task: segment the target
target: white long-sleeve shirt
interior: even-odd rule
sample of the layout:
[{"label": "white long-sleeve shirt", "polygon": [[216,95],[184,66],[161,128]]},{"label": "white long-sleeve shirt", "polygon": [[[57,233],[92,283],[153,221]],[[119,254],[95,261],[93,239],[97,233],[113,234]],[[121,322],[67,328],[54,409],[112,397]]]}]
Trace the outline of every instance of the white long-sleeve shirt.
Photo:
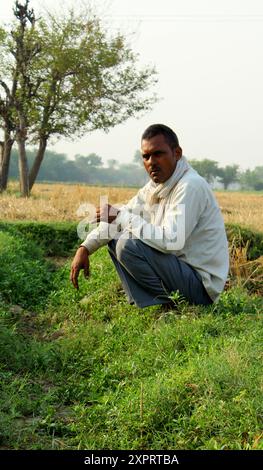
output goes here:
[{"label": "white long-sleeve shirt", "polygon": [[114,223],[110,224],[102,222],[90,233],[82,244],[87,248],[90,254],[109,242],[118,231],[126,232],[140,239],[146,244],[166,254],[173,254],[191,266],[200,274],[204,287],[211,298],[214,302],[223,289],[228,275],[229,263],[228,246],[224,224],[220,209],[209,185],[191,166],[165,198],[160,200],[156,206],[149,206],[149,193],[152,186],[151,182],[147,183],[126,205],[122,207]]}]

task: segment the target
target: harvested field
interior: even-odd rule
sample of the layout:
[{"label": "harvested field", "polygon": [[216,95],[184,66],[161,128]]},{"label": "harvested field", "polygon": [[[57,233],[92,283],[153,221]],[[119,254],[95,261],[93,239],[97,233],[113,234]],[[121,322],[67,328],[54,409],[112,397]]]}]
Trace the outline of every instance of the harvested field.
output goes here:
[{"label": "harvested field", "polygon": [[[134,188],[95,187],[75,184],[48,184],[36,184],[33,189],[31,198],[25,199],[18,197],[15,184],[11,184],[9,192],[0,196],[0,218],[3,220],[20,220],[49,221],[76,221],[83,217],[77,215],[78,207],[84,203],[99,205],[101,195],[108,198],[109,203],[114,204],[127,202],[131,197],[135,195],[138,189]],[[216,192],[215,194],[221,208],[225,222],[236,223],[258,231],[263,231],[263,219],[262,215],[263,199],[263,193],[229,192]]]}]

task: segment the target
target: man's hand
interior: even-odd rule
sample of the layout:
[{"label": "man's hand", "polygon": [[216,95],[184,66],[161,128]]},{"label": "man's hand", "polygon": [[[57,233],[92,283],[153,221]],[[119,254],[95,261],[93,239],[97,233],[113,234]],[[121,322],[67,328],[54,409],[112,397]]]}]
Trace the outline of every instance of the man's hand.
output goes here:
[{"label": "man's hand", "polygon": [[70,280],[75,288],[79,290],[78,279],[79,273],[82,268],[84,271],[84,275],[87,279],[89,276],[89,253],[87,249],[83,246],[82,246],[78,248],[78,249],[73,260],[71,267]]},{"label": "man's hand", "polygon": [[96,211],[96,221],[99,222],[105,222],[112,223],[116,218],[119,212],[119,209],[111,205],[107,204],[97,208]]}]

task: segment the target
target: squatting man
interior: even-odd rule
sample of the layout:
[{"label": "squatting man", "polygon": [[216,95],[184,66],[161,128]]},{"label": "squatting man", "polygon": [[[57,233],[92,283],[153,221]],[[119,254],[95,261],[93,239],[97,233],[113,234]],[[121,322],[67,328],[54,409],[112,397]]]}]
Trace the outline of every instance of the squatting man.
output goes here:
[{"label": "squatting man", "polygon": [[170,294],[177,291],[190,303],[197,305],[209,305],[215,301],[224,288],[229,268],[228,246],[223,219],[218,205],[209,184],[193,169],[183,155],[177,136],[172,129],[162,124],[153,124],[144,131],[141,141],[141,152],[145,169],[150,176],[150,180],[126,205],[119,208],[106,204],[96,209],[96,217],[97,227],[90,232],[78,249],[72,263],[70,279],[77,290],[79,271],[84,270],[85,277],[89,276],[89,256],[102,246],[108,245],[108,250],[116,269],[129,302],[141,308],[158,304],[171,304]]}]

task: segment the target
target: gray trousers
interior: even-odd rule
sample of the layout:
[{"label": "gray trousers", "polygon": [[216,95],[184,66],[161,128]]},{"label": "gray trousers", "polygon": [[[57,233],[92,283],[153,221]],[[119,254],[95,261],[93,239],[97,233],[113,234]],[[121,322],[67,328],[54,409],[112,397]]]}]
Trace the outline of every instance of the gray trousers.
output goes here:
[{"label": "gray trousers", "polygon": [[130,304],[135,304],[141,308],[153,305],[171,303],[169,296],[173,291],[178,291],[189,303],[197,305],[208,305],[212,303],[211,299],[208,295],[202,283],[201,276],[190,266],[172,254],[165,254],[149,246],[138,239],[121,237],[110,241],[108,245],[109,252],[117,271]]}]

